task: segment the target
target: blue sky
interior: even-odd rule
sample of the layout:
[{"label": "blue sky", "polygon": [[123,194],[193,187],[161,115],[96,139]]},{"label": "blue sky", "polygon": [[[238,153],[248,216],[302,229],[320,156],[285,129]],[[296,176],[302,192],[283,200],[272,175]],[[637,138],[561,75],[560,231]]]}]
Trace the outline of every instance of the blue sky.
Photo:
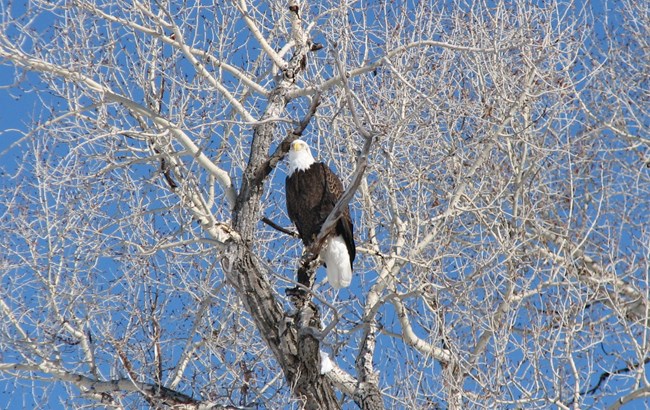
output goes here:
[{"label": "blue sky", "polygon": [[[0,136],[0,152],[4,151],[14,142],[18,141],[22,136],[19,131],[25,131],[29,126],[31,117],[41,109],[40,104],[33,98],[34,94],[26,94],[14,89],[6,88],[13,82],[15,70],[11,67],[4,65],[0,65],[0,106],[3,107],[0,113],[0,129],[2,133]],[[0,161],[7,161],[7,157],[2,157]],[[13,129],[17,131],[10,131]]]}]

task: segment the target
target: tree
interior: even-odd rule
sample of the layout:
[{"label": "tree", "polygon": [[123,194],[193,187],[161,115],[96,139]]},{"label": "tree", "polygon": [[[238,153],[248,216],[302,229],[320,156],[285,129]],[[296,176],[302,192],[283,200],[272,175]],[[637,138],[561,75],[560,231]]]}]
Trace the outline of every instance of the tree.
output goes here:
[{"label": "tree", "polygon": [[[565,1],[535,2],[376,2],[219,1],[195,4],[78,0],[66,3],[3,4],[0,43],[2,64],[16,69],[11,93],[37,93],[41,108],[11,153],[21,152],[16,163],[6,163],[1,200],[0,368],[4,391],[57,399],[67,407],[282,408],[384,408],[546,408],[617,407],[650,395],[648,376],[649,169],[647,43],[650,12],[647,5],[624,1],[611,10]],[[320,280],[308,291],[296,281],[298,268],[313,276],[315,268],[292,235],[284,205],[282,159],[291,141],[301,136],[339,173],[348,189],[341,203],[352,206],[359,253],[352,287],[337,294]]]}]

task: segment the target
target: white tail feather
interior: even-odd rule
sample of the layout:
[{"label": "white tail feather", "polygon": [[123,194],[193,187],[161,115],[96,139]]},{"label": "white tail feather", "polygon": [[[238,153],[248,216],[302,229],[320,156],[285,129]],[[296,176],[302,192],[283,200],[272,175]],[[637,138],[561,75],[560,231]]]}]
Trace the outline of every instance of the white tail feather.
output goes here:
[{"label": "white tail feather", "polygon": [[345,242],[341,236],[336,236],[329,239],[322,250],[320,254],[327,266],[327,274],[328,280],[331,286],[337,289],[349,286],[352,278],[352,271],[350,263],[350,257]]}]

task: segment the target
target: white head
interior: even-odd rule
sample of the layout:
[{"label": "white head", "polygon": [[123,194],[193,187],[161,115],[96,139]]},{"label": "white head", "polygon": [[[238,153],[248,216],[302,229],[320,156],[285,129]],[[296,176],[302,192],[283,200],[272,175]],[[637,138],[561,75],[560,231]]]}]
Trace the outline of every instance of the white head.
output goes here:
[{"label": "white head", "polygon": [[297,170],[306,170],[316,161],[312,155],[309,147],[304,141],[300,140],[295,140],[291,145],[290,149],[288,153],[288,175],[290,176]]}]

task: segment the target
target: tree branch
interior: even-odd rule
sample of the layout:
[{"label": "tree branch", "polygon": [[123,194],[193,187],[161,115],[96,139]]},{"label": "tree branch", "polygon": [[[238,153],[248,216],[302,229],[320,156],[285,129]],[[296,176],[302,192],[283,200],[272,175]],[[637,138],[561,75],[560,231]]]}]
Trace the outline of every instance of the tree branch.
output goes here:
[{"label": "tree branch", "polygon": [[[617,410],[629,403],[635,400],[645,398],[650,398],[650,386],[645,386],[634,390],[624,396],[617,399],[614,404],[608,407],[608,410]],[[641,403],[638,404],[641,405]]]},{"label": "tree branch", "polygon": [[[89,2],[75,2],[75,5],[109,22],[120,24],[133,30],[160,40],[164,43],[181,50],[183,47],[193,55],[201,58],[228,72],[247,86],[263,96],[268,96],[269,91],[257,83],[236,67],[214,57],[214,56],[203,50],[184,45],[173,36],[168,36],[159,31],[153,29],[139,24],[133,21],[111,15],[105,12]],[[173,28],[172,24],[156,19],[163,28],[170,30]]]},{"label": "tree branch", "polygon": [[279,231],[295,238],[299,238],[299,234],[297,232],[283,228],[283,227],[277,224],[268,218],[264,216],[261,220],[261,221],[275,229]]},{"label": "tree branch", "polygon": [[[412,48],[423,47],[438,47],[451,50],[458,51],[478,53],[497,53],[516,48],[519,45],[510,45],[506,47],[498,48],[482,48],[466,46],[460,46],[443,42],[428,40],[423,40],[410,43],[400,46],[380,57],[374,62],[364,66],[346,72],[347,78],[353,78],[366,73],[372,72],[382,65],[396,56],[405,52]],[[319,85],[300,89],[294,90],[288,94],[289,99],[308,95],[318,92],[323,92],[335,86],[342,85],[343,81],[342,76],[335,76]]]},{"label": "tree branch", "polygon": [[65,80],[84,85],[90,90],[103,96],[105,101],[122,104],[131,111],[150,119],[160,127],[167,128],[204,169],[214,176],[224,190],[225,196],[231,206],[235,203],[235,192],[229,174],[211,161],[191,139],[184,131],[170,121],[148,108],[112,91],[112,90],[81,74],[36,58],[27,56],[15,48],[10,51],[4,48],[0,48],[0,57],[9,60],[17,66],[30,71],[53,74]]},{"label": "tree branch", "polygon": [[266,40],[255,23],[248,14],[248,8],[245,0],[235,0],[239,4],[235,4],[243,16],[242,17],[253,35],[267,55],[270,57],[273,62],[280,70],[285,71],[289,65],[288,63],[279,56]]},{"label": "tree branch", "polygon": [[80,374],[60,370],[49,364],[45,363],[38,365],[17,364],[11,363],[0,363],[0,371],[15,372],[39,372],[44,373],[58,380],[72,383],[86,394],[96,394],[120,392],[138,392],[153,400],[158,401],[162,404],[171,405],[198,405],[200,402],[184,394],[163,386],[132,381],[131,379],[116,379],[105,381],[90,378]]}]

